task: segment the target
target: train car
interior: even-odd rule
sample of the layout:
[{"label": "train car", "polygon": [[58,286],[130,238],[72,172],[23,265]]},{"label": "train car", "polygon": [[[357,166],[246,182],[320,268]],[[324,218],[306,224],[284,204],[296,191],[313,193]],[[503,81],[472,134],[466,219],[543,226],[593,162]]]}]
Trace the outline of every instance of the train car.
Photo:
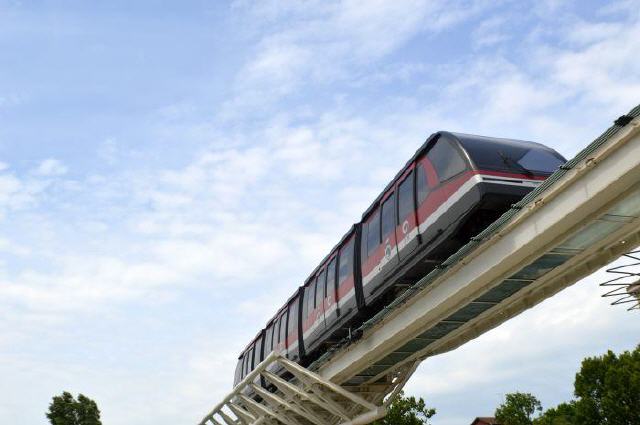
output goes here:
[{"label": "train car", "polygon": [[439,132],[429,138],[362,216],[361,267],[362,283],[365,305],[373,307],[388,303],[398,288],[402,289],[427,273],[494,221],[512,205],[543,181],[566,160],[556,152],[538,143],[444,132]]},{"label": "train car", "polygon": [[[422,277],[480,232],[567,161],[555,151],[539,143],[447,132],[438,132],[430,136],[363,214],[361,220],[352,227],[265,327],[262,360],[272,351],[277,351],[294,361],[307,365],[334,343],[390,302],[402,290]],[[235,384],[258,364],[254,362],[236,372]],[[251,356],[253,341],[241,356]]]}]

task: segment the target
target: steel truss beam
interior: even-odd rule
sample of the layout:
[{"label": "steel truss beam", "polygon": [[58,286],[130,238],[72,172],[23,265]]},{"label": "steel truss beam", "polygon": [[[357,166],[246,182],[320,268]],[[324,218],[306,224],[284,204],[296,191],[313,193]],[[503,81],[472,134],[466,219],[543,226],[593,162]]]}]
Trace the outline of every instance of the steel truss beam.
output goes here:
[{"label": "steel truss beam", "polygon": [[[202,419],[199,425],[269,425],[273,424],[294,425],[365,425],[386,415],[388,405],[399,392],[417,367],[417,362],[392,372],[387,381],[375,386],[375,391],[371,392],[369,386],[344,388],[275,353],[271,353],[257,368],[241,381],[227,397]],[[286,380],[269,370],[284,370],[292,379]],[[266,389],[256,383],[262,380],[268,384]]]}]

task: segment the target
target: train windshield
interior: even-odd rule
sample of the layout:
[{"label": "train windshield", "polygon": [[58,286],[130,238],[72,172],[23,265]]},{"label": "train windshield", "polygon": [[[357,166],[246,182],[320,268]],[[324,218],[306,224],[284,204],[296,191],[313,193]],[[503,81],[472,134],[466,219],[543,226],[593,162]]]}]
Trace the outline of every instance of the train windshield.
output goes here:
[{"label": "train windshield", "polygon": [[482,169],[512,172],[523,174],[551,174],[560,166],[565,163],[564,159],[554,151],[533,143],[500,139],[482,140],[486,138],[466,138],[460,137],[461,142],[478,168]]}]

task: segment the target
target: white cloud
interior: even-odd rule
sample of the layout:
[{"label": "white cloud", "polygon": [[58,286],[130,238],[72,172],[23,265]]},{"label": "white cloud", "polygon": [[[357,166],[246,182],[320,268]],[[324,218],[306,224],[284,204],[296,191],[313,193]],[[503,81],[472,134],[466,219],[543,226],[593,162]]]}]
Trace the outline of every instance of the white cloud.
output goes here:
[{"label": "white cloud", "polygon": [[48,158],[50,159],[43,160],[34,171],[34,173],[40,176],[49,177],[55,177],[63,175],[67,173],[67,167],[58,160],[52,158]]},{"label": "white cloud", "polygon": [[257,43],[256,55],[239,74],[237,96],[227,104],[223,116],[235,116],[235,109],[268,104],[291,93],[303,82],[329,83],[338,79],[351,80],[353,68],[376,61],[393,51],[408,40],[423,32],[436,33],[452,27],[488,8],[491,4],[481,1],[470,1],[455,5],[439,0],[376,0],[365,3],[350,1],[308,2],[302,7],[294,2],[270,2],[257,6],[253,3],[236,2],[235,9],[241,11],[248,9],[253,19],[250,26],[273,22],[277,18],[285,17],[292,25],[282,26],[278,23],[266,24]]}]

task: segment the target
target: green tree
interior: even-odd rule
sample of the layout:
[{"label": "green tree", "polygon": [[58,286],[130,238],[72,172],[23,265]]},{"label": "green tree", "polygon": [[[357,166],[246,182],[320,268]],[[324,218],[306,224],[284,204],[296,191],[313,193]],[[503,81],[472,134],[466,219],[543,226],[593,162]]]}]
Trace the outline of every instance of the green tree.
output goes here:
[{"label": "green tree", "polygon": [[582,366],[575,379],[574,389],[577,400],[575,404],[575,416],[577,424],[586,425],[606,424],[611,425],[629,425],[640,424],[640,344],[633,352],[626,351],[618,356],[611,351],[600,357],[587,358],[582,362]]},{"label": "green tree", "polygon": [[516,392],[517,393],[510,393],[505,396],[505,402],[498,407],[495,412],[496,420],[503,425],[533,425],[533,415],[537,412],[542,411],[542,406],[539,400],[533,394]]},{"label": "green tree", "polygon": [[425,401],[421,398],[417,399],[414,397],[405,397],[403,392],[400,392],[395,400],[390,405],[387,415],[382,419],[374,422],[373,425],[429,425],[429,419],[436,414],[436,410],[431,408],[427,408]]},{"label": "green tree", "polygon": [[577,425],[575,417],[576,414],[575,401],[567,403],[562,403],[555,408],[551,408],[547,410],[538,418],[533,421],[534,425]]},{"label": "green tree", "polygon": [[54,396],[52,402],[49,406],[49,411],[45,414],[52,425],[102,425],[100,418],[100,412],[95,402],[82,394],[79,394],[77,401],[69,392],[64,391],[61,396]]}]

